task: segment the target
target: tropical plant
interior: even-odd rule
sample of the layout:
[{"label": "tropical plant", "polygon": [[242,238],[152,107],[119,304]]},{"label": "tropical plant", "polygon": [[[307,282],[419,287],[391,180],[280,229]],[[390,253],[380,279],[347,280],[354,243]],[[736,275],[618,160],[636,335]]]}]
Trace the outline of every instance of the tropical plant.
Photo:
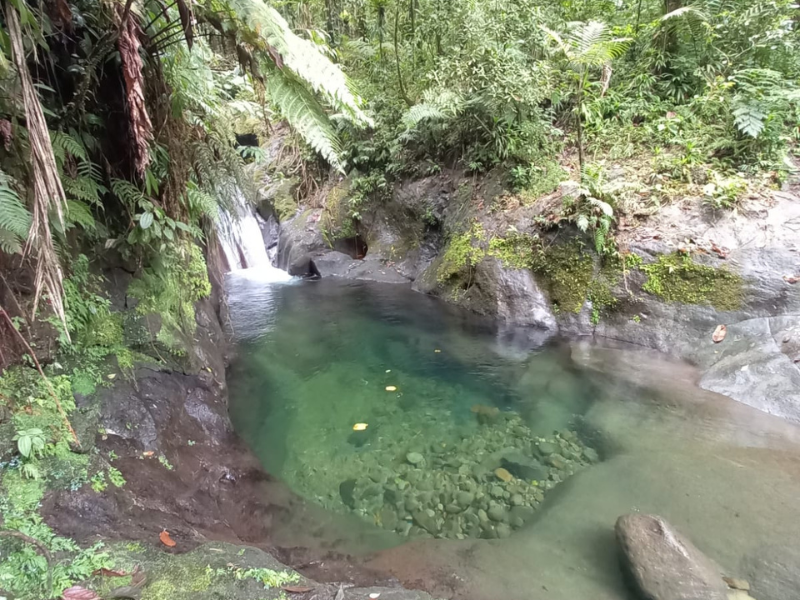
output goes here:
[{"label": "tropical plant", "polygon": [[585,23],[575,23],[562,35],[548,28],[542,27],[556,44],[557,51],[565,60],[567,66],[573,74],[574,82],[575,104],[574,112],[577,137],[577,146],[580,171],[584,170],[583,117],[584,99],[590,75],[593,70],[600,69],[601,79],[601,96],[609,88],[612,71],[612,61],[625,53],[631,39],[613,37],[606,24],[595,21]]}]

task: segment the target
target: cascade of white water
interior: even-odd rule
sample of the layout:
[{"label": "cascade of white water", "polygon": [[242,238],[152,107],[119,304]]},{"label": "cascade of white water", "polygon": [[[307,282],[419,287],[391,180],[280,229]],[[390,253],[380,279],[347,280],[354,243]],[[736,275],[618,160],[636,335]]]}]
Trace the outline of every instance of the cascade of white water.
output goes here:
[{"label": "cascade of white water", "polygon": [[229,271],[247,270],[250,277],[266,281],[287,281],[293,278],[288,273],[273,266],[267,253],[256,213],[246,202],[240,192],[235,199],[235,216],[226,210],[220,208],[220,215],[218,227],[221,245],[227,260]]}]

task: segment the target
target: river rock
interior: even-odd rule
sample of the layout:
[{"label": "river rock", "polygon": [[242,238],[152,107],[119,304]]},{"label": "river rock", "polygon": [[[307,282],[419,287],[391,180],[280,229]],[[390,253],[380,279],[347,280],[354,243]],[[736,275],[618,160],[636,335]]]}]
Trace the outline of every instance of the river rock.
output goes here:
[{"label": "river rock", "polygon": [[413,518],[416,524],[433,535],[439,533],[439,528],[434,514],[430,514],[434,511],[426,510],[420,510],[413,513]]},{"label": "river rock", "polygon": [[499,523],[495,529],[498,538],[502,539],[510,537],[511,533],[511,528],[507,525],[503,523]]},{"label": "river rock", "polygon": [[340,483],[339,490],[340,496],[344,504],[351,509],[355,509],[355,495],[356,479],[349,479]]},{"label": "river rock", "polygon": [[621,564],[640,594],[650,600],[727,600],[729,588],[723,580],[719,567],[709,559],[660,516],[642,514],[629,514],[619,518],[615,527],[616,535],[621,551]]},{"label": "river rock", "polygon": [[538,460],[526,456],[520,452],[513,452],[504,455],[501,460],[503,467],[514,476],[529,483],[533,480],[542,480],[547,478],[547,470]]},{"label": "river rock", "polygon": [[398,521],[397,515],[394,511],[387,507],[384,507],[380,513],[381,522],[384,529],[390,530],[394,530],[396,528]]},{"label": "river rock", "polygon": [[493,521],[499,522],[503,522],[507,520],[508,516],[507,512],[502,506],[498,505],[492,505],[487,512],[488,517]]},{"label": "river rock", "polygon": [[475,498],[474,494],[466,491],[460,491],[456,496],[456,503],[463,508],[467,508],[471,505]]},{"label": "river rock", "polygon": [[541,442],[537,445],[534,445],[534,451],[536,451],[542,456],[548,456],[557,452],[558,450],[557,446],[550,442]]},{"label": "river rock", "polygon": [[416,466],[421,464],[424,460],[423,454],[416,452],[409,452],[406,456],[406,460],[411,464]]},{"label": "river rock", "polygon": [[785,546],[761,546],[744,557],[742,565],[742,575],[749,582],[752,596],[760,600],[796,600],[800,592],[800,548]]}]

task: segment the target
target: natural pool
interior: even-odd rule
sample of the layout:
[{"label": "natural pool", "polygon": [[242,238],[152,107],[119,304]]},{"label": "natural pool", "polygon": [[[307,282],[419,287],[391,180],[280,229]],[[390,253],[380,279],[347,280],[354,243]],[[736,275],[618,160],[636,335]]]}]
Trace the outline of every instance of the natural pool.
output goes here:
[{"label": "natural pool", "polygon": [[[739,574],[750,556],[777,544],[795,545],[800,537],[798,428],[724,398],[695,389],[692,369],[643,351],[563,342],[536,348],[529,335],[498,332],[496,324],[400,287],[330,280],[273,285],[231,274],[228,281],[232,328],[239,345],[229,376],[231,413],[235,427],[269,471],[312,505],[315,523],[327,519],[341,527],[315,530],[313,535],[323,547],[351,553],[395,547],[370,556],[368,565],[449,598],[543,598],[608,600],[626,598],[617,563],[612,525],[619,515],[634,511],[657,512],[671,521],[725,567]],[[304,515],[286,523],[285,540],[297,539]]]}]

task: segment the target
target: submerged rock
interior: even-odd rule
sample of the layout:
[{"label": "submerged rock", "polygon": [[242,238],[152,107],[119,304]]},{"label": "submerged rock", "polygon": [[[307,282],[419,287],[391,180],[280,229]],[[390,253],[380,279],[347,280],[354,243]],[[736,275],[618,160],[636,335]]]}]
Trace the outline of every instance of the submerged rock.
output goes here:
[{"label": "submerged rock", "polygon": [[621,564],[637,592],[649,600],[727,600],[729,589],[718,566],[701,552],[660,516],[642,514],[629,514],[619,518],[614,528],[621,551]]},{"label": "submerged rock", "polygon": [[424,462],[424,458],[423,455],[417,452],[409,452],[406,456],[406,460],[411,464],[416,466]]},{"label": "submerged rock", "polygon": [[339,487],[339,493],[343,503],[349,508],[354,509],[355,507],[355,495],[356,479],[349,479],[342,482]]}]

